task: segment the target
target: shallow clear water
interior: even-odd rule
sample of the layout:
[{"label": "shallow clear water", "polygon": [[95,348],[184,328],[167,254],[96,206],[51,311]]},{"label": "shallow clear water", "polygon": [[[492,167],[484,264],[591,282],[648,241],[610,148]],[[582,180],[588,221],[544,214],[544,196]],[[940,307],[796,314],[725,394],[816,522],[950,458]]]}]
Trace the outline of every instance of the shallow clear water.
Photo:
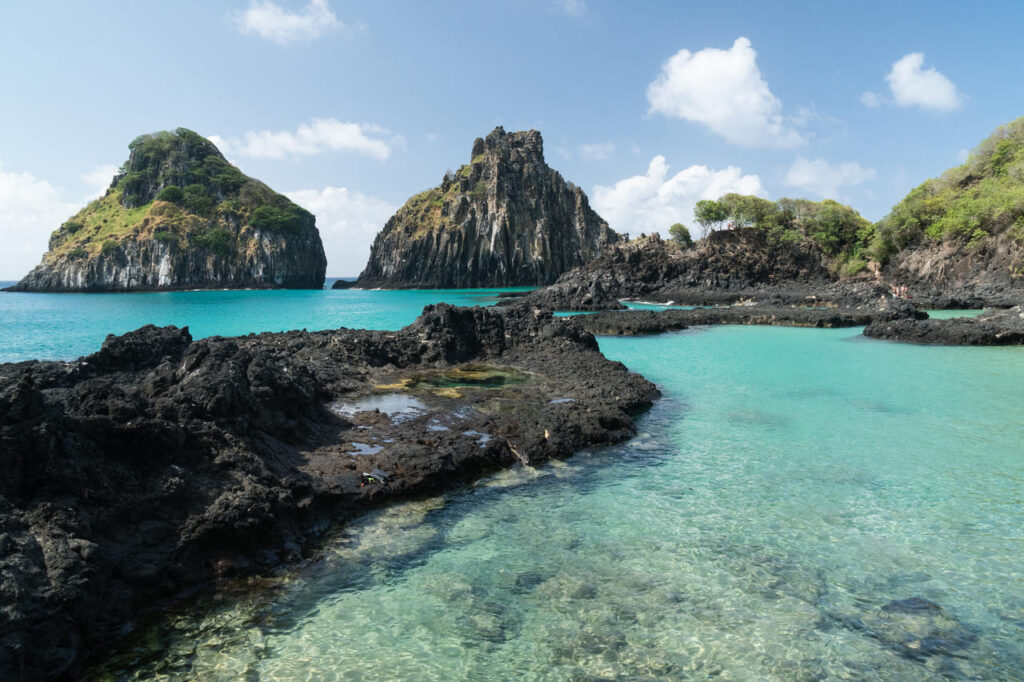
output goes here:
[{"label": "shallow clear water", "polygon": [[864,339],[857,329],[818,330],[736,326],[694,330],[651,337],[602,339],[602,350],[660,384],[666,395],[640,422],[640,436],[621,446],[589,452],[542,469],[508,471],[465,491],[371,514],[328,543],[320,560],[279,580],[174,617],[107,668],[113,677],[145,679],[376,680],[605,679],[856,680],[1024,679],[1024,350],[906,346]]},{"label": "shallow clear water", "polygon": [[442,301],[458,305],[490,305],[497,302],[496,293],[509,289],[376,291],[336,290],[243,291],[205,291],[99,294],[0,293],[0,362],[14,362],[32,359],[72,359],[96,351],[108,333],[121,334],[147,324],[188,326],[194,338],[216,335],[231,336],[256,332],[300,329],[319,330],[342,327],[396,330],[412,321],[424,306]]},{"label": "shallow clear water", "polygon": [[930,319],[948,319],[962,317],[975,317],[983,313],[985,310],[977,309],[973,309],[969,310],[926,310]]}]

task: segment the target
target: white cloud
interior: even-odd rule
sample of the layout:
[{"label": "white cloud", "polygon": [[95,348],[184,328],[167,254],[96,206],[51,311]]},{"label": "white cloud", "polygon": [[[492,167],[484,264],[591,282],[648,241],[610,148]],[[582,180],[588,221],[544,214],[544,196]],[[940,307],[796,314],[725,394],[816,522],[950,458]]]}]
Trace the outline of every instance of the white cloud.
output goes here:
[{"label": "white cloud", "polygon": [[961,164],[967,161],[970,155],[970,150],[966,149],[961,149],[957,154],[957,159]]},{"label": "white cloud", "polygon": [[252,0],[248,9],[233,16],[236,26],[243,34],[254,34],[269,41],[282,45],[295,42],[312,40],[330,31],[345,27],[330,9],[326,0],[311,0],[302,12],[290,11],[269,0]]},{"label": "white cloud", "polygon": [[661,74],[647,88],[650,111],[702,124],[732,143],[744,146],[788,148],[803,144],[805,139],[782,118],[782,104],[771,92],[756,63],[756,53],[747,37],[739,37],[729,50],[709,48],[693,53],[685,49],[679,51],[664,63]]},{"label": "white cloud", "polygon": [[579,146],[579,153],[582,158],[590,160],[607,160],[615,153],[615,146],[613,142],[604,143],[584,144]]},{"label": "white cloud", "polygon": [[355,276],[361,273],[367,262],[370,246],[376,234],[398,207],[384,200],[342,187],[327,187],[321,190],[312,189],[300,190],[284,193],[291,199],[316,215],[317,224],[324,246],[328,261],[328,276]]},{"label": "white cloud", "polygon": [[882,100],[881,96],[874,92],[870,91],[865,91],[858,96],[861,103],[870,108],[877,108],[882,104]]},{"label": "white cloud", "polygon": [[62,192],[48,182],[36,178],[30,173],[6,172],[0,163],[0,242],[5,246],[0,251],[0,279],[18,279],[26,274],[34,265],[38,264],[47,248],[49,235],[77,210],[78,206],[63,200]]},{"label": "white cloud", "polygon": [[579,17],[586,13],[587,9],[587,5],[586,0],[560,0],[560,4],[564,12],[569,15],[575,17]]},{"label": "white cloud", "polygon": [[924,69],[924,53],[909,53],[895,62],[886,78],[894,97],[896,104],[903,107],[918,106],[939,111],[949,111],[959,107],[963,99],[953,82],[934,68]]},{"label": "white cloud", "polygon": [[783,180],[786,185],[811,193],[823,198],[837,198],[844,187],[861,184],[876,177],[876,171],[872,168],[865,168],[855,162],[849,162],[833,165],[823,159],[810,160],[801,157],[796,159],[788,170]]},{"label": "white cloud", "polygon": [[680,221],[688,225],[693,225],[693,208],[696,202],[703,199],[714,199],[731,192],[764,196],[765,192],[758,175],[744,174],[740,168],[731,166],[721,170],[714,170],[702,165],[693,165],[669,177],[669,167],[664,156],[658,155],[650,163],[646,173],[621,180],[610,186],[594,186],[592,202],[595,210],[607,220],[613,229],[635,235],[641,233],[660,232],[664,235],[670,225]]},{"label": "white cloud", "polygon": [[113,178],[118,170],[118,166],[114,164],[107,164],[98,166],[87,172],[80,175],[81,179],[90,187],[90,199],[103,194],[110,185]]},{"label": "white cloud", "polygon": [[388,131],[374,124],[346,123],[330,117],[329,119],[313,119],[310,123],[300,125],[296,131],[248,131],[242,140],[214,135],[208,138],[227,156],[258,158],[281,159],[289,157],[314,156],[330,151],[349,151],[366,155],[379,160],[386,160],[390,155],[393,147],[405,143],[401,136],[391,136]]}]

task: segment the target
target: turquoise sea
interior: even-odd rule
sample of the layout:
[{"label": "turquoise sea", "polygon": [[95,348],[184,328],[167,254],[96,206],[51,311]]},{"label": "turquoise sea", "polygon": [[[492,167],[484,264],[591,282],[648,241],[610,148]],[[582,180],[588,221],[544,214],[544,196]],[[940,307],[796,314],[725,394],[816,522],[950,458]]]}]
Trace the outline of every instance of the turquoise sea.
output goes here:
[{"label": "turquoise sea", "polygon": [[[119,652],[102,673],[115,679],[294,680],[660,680],[697,679],[759,680],[1008,680],[1024,676],[1024,349],[921,347],[866,340],[857,328],[828,330],[727,326],[642,338],[601,338],[602,351],[658,383],[666,395],[639,423],[640,436],[620,446],[598,449],[540,469],[505,471],[462,491],[375,512],[329,539],[318,559],[294,572],[190,605]],[[4,344],[22,337],[20,353],[69,357],[93,350],[104,333],[148,322],[190,324],[198,335],[343,324],[393,328],[411,320],[428,301],[489,302],[494,292],[203,292],[103,297],[76,295],[16,304],[0,293]],[[33,307],[20,314],[38,327],[10,329],[8,310]],[[109,329],[89,311],[111,316]]]},{"label": "turquoise sea", "polygon": [[[497,301],[497,290],[372,291],[330,290],[333,280],[328,280],[326,290],[293,290],[259,291],[253,290],[99,294],[76,294],[0,293],[0,362],[14,362],[32,359],[73,359],[98,350],[106,335],[125,333],[146,324],[188,326],[194,338],[216,335],[228,336],[267,331],[283,331],[297,329],[320,330],[342,327],[396,330],[412,321],[426,305],[443,301],[459,305],[491,305]],[[1,289],[15,282],[0,282]]]}]

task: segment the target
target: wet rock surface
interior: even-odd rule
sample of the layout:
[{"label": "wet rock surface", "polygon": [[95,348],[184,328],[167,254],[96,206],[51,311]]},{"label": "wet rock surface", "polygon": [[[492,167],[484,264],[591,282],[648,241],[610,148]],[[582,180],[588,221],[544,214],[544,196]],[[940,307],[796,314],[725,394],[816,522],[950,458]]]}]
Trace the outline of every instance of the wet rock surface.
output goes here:
[{"label": "wet rock surface", "polygon": [[865,328],[864,335],[874,338],[922,344],[983,346],[1024,344],[1024,308],[1018,306],[1003,310],[992,310],[973,318],[877,320]]},{"label": "wet rock surface", "polygon": [[602,356],[593,337],[567,321],[522,310],[502,312],[431,305],[414,324],[398,332],[352,331],[294,332],[192,341],[187,329],[146,327],[120,337],[109,337],[99,352],[74,362],[30,362],[0,366],[0,573],[0,678],[18,680],[74,677],[90,654],[136,627],[152,610],[213,579],[266,571],[300,558],[315,539],[337,521],[390,500],[448,489],[496,468],[565,457],[588,445],[621,441],[634,433],[633,418],[659,394],[652,384]]}]

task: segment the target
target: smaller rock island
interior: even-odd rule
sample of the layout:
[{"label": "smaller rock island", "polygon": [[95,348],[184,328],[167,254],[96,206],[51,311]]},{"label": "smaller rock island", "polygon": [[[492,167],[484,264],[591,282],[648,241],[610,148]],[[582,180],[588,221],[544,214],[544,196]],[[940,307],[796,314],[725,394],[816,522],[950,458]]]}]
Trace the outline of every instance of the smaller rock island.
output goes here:
[{"label": "smaller rock island", "polygon": [[590,206],[586,194],[545,163],[541,133],[535,130],[508,133],[499,126],[485,137],[474,140],[471,162],[445,174],[440,186],[412,196],[376,236],[367,265],[355,286],[362,288],[466,288],[549,285],[564,273],[599,256],[604,246],[620,238]]},{"label": "smaller rock island", "polygon": [[88,204],[52,233],[43,262],[9,290],[28,292],[113,292],[223,288],[261,288],[322,289],[326,270],[326,258],[314,216],[265,184],[247,176],[227,161],[212,142],[189,129],[178,129],[139,136],[129,145],[130,155],[103,196]]}]

